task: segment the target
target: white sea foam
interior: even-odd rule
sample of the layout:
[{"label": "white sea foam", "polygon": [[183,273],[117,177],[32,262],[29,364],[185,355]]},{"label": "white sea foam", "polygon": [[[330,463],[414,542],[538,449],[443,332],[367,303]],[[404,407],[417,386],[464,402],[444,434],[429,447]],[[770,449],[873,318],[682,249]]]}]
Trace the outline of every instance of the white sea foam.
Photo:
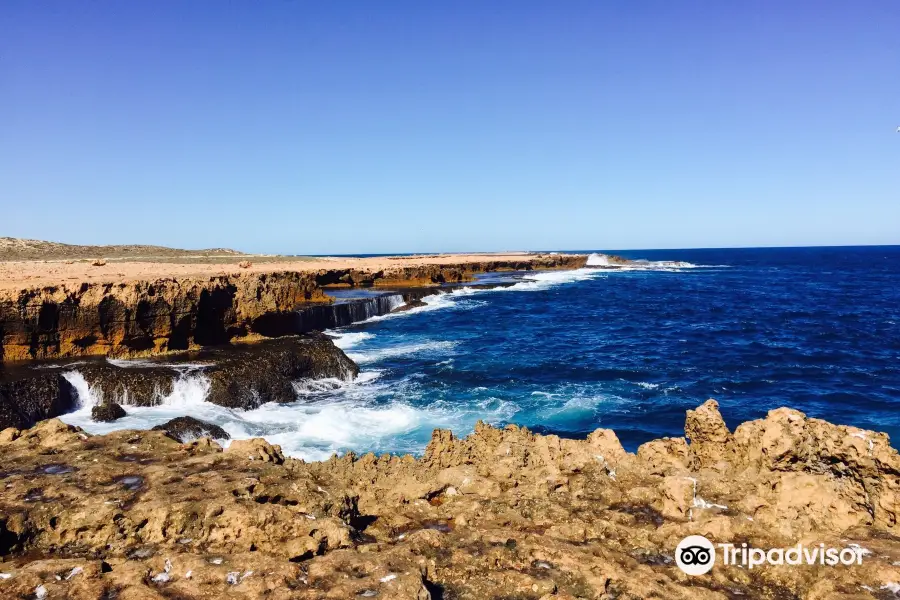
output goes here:
[{"label": "white sea foam", "polygon": [[63,373],[63,377],[71,384],[75,391],[77,396],[77,406],[80,408],[89,408],[99,404],[102,399],[101,393],[97,389],[92,389],[82,374],[76,370]]},{"label": "white sea foam", "polygon": [[452,350],[458,343],[454,341],[424,341],[406,344],[399,344],[392,346],[385,347],[362,352],[352,352],[347,354],[350,358],[360,365],[376,362],[386,359],[415,354],[420,355],[427,354],[431,355],[438,354],[445,354]]},{"label": "white sea foam", "polygon": [[609,266],[609,261],[607,255],[594,253],[589,255],[586,264],[588,266]]},{"label": "white sea foam", "polygon": [[456,288],[451,292],[440,292],[423,297],[421,301],[425,304],[400,312],[390,313],[373,317],[363,322],[367,323],[398,318],[402,318],[423,313],[446,309],[463,310],[469,310],[485,304],[485,302],[465,298],[480,290],[475,290],[463,287],[464,288]]},{"label": "white sea foam", "polygon": [[[171,391],[167,394],[157,391],[155,404],[177,407],[182,407],[195,405],[203,401],[208,393],[211,385],[209,379],[199,370],[179,373],[173,373],[173,385]],[[105,398],[102,390],[95,386],[91,386],[78,370],[71,370],[63,373],[63,377],[72,385],[76,392],[78,410],[90,414],[90,409],[101,404],[106,400],[115,402],[127,408],[131,404],[127,390],[113,398]]]},{"label": "white sea foam", "polygon": [[[605,275],[605,270],[583,268],[572,270],[529,272],[512,285],[489,288],[458,287],[426,296],[422,298],[423,305],[400,312],[394,312],[372,317],[352,325],[406,317],[427,312],[449,309],[458,310],[470,310],[485,305],[486,301],[476,299],[471,296],[494,292],[517,291],[536,291],[545,290],[556,286],[590,279]],[[331,335],[340,338],[334,342],[342,348],[352,347],[372,335],[365,332],[346,332],[338,330],[327,332]]]},{"label": "white sea foam", "polygon": [[[450,428],[457,431],[470,429],[478,418],[499,422],[506,414],[486,414],[481,410],[446,405],[439,402],[423,407],[414,406],[401,399],[378,403],[371,397],[378,389],[359,389],[336,395],[319,403],[283,405],[268,404],[240,415],[248,431],[238,431],[239,423],[233,422],[226,430],[237,439],[248,437],[250,431],[259,431],[272,443],[279,444],[287,455],[310,460],[325,460],[334,453],[350,449],[367,449],[375,451],[408,452],[420,452],[433,428]],[[400,398],[403,394],[395,394],[394,398]]]},{"label": "white sea foam", "polygon": [[186,407],[195,406],[203,402],[207,396],[211,386],[211,382],[202,372],[201,374],[183,375],[177,378],[173,383],[173,387],[172,391],[161,399],[161,404],[173,407]]},{"label": "white sea foam", "polygon": [[684,270],[697,269],[722,268],[727,268],[727,265],[700,265],[682,261],[664,261],[634,260],[626,264],[622,264],[610,263],[608,255],[595,253],[588,256],[587,266],[600,267],[607,271],[651,271],[680,272]]},{"label": "white sea foam", "polygon": [[[384,381],[379,370],[364,370],[353,382],[336,379],[297,381],[298,402],[288,404],[267,403],[253,410],[229,409],[205,401],[210,385],[201,373],[181,376],[176,382],[175,389],[164,398],[164,403],[150,407],[125,406],[126,416],[112,423],[98,423],[91,419],[90,408],[100,400],[77,370],[65,374],[80,396],[81,408],[61,418],[66,422],[81,427],[90,433],[101,434],[122,429],[147,429],[186,414],[221,427],[234,439],[261,437],[281,446],[287,455],[308,460],[322,460],[337,452],[353,449],[399,452],[421,452],[434,427],[449,428],[459,432],[469,432],[478,418],[494,423],[509,420],[519,408],[511,403],[489,398],[474,405],[461,406],[451,402],[437,401],[425,406],[416,405],[423,395],[415,376],[391,383]],[[447,348],[447,344],[438,343],[437,348]]]},{"label": "white sea foam", "polygon": [[[457,343],[450,341],[405,339],[401,336],[393,346],[373,345],[374,333],[343,329],[329,332],[339,347],[365,368],[353,382],[337,378],[296,381],[294,387],[299,401],[284,405],[269,403],[248,411],[220,407],[205,401],[210,385],[199,364],[191,365],[177,376],[173,390],[152,407],[125,406],[127,416],[113,423],[96,423],[90,419],[90,408],[103,400],[76,369],[64,373],[79,394],[80,408],[62,419],[94,434],[120,429],[146,429],[186,414],[223,427],[235,440],[261,436],[281,446],[287,455],[310,460],[326,459],[333,453],[350,449],[398,452],[421,452],[434,427],[449,428],[461,435],[468,433],[479,418],[494,424],[512,421],[520,411],[529,409],[509,400],[492,395],[492,389],[472,390],[476,396],[469,402],[434,396],[416,373],[393,382],[371,366],[382,360],[409,355],[428,355],[449,364]],[[485,294],[512,291],[538,291],[589,279],[608,276],[610,269],[586,268],[570,271],[528,272],[512,286],[492,288],[462,287],[424,297],[424,306],[407,311],[375,317],[368,321],[404,317],[434,310],[467,310],[486,303],[476,297]],[[617,400],[591,394],[584,390],[555,389],[545,393],[547,403],[533,415],[539,420],[581,420],[586,413],[596,413],[602,404]],[[135,361],[115,361],[120,367],[141,366]]]},{"label": "white sea foam", "polygon": [[335,345],[343,350],[353,347],[362,343],[375,337],[374,334],[363,332],[357,332],[333,330],[330,330],[326,332],[332,339]]},{"label": "white sea foam", "polygon": [[205,402],[211,383],[203,373],[183,374],[175,378],[171,392],[165,395],[159,394],[157,406],[147,407],[129,406],[127,394],[110,400],[123,404],[127,416],[110,423],[101,423],[93,421],[91,417],[91,409],[104,401],[103,392],[97,388],[89,385],[82,374],[76,370],[62,374],[76,390],[78,406],[76,411],[60,417],[64,422],[81,427],[92,433],[105,433],[122,429],[146,429],[165,422],[173,418],[188,414],[203,419],[204,408],[215,406]]},{"label": "white sea foam", "polygon": [[560,271],[530,272],[523,277],[523,280],[511,286],[504,288],[494,288],[498,291],[504,290],[511,291],[540,291],[566,284],[593,279],[605,272],[601,269],[597,269],[581,268],[583,269]]},{"label": "white sea foam", "polygon": [[294,390],[298,397],[303,398],[308,398],[332,393],[338,390],[347,390],[373,381],[382,375],[382,370],[368,370],[366,371],[361,371],[355,379],[324,378],[318,379],[303,379],[293,382]]},{"label": "white sea foam", "polygon": [[[446,309],[461,310],[470,310],[485,305],[487,301],[471,298],[474,296],[487,293],[513,291],[541,291],[560,285],[582,281],[605,275],[607,271],[603,269],[582,268],[573,270],[527,272],[519,281],[511,285],[488,288],[477,288],[462,286],[440,291],[422,298],[423,305],[403,311],[374,316],[349,326],[353,327],[361,324],[406,317],[423,313]],[[328,334],[335,338],[335,344],[344,349],[351,348],[370,338],[372,334],[365,332],[354,332],[339,330],[329,330]]]},{"label": "white sea foam", "polygon": [[39,369],[61,369],[72,368],[82,364],[86,364],[86,361],[75,361],[67,363],[53,363],[37,364],[32,368]]}]

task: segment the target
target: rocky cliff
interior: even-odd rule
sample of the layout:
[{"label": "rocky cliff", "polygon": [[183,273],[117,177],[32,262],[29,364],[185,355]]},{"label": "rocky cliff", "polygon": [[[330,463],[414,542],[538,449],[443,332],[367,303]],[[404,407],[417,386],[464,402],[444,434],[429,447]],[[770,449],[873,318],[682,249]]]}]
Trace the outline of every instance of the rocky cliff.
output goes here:
[{"label": "rocky cliff", "polygon": [[179,381],[193,381],[206,390],[205,400],[229,408],[251,409],[267,402],[287,403],[296,401],[293,384],[298,380],[329,378],[348,380],[356,376],[359,368],[323,333],[301,336],[288,336],[252,344],[240,344],[187,353],[161,360],[148,360],[126,365],[99,360],[88,360],[51,368],[46,365],[26,365],[0,371],[0,427],[29,427],[38,421],[62,415],[85,404],[100,405],[153,406],[164,403]]},{"label": "rocky cliff", "polygon": [[203,278],[175,278],[114,283],[63,284],[0,293],[0,362],[97,355],[135,357],[223,344],[233,340],[302,333],[292,328],[297,319],[276,317],[293,313],[298,306],[332,302],[325,290],[330,287],[359,287],[413,285],[430,285],[471,280],[476,273],[497,270],[563,269],[583,267],[587,257],[572,255],[543,255],[532,258],[394,268],[375,272],[342,269],[314,271],[250,272]]},{"label": "rocky cliff", "polygon": [[75,287],[61,286],[26,290],[0,299],[0,357],[5,361],[95,355],[122,356],[143,356],[195,347],[220,344],[249,335],[252,321],[269,312],[290,310],[300,303],[329,301],[316,282],[316,275],[311,273],[285,272],[260,274],[238,274],[204,279],[167,279],[110,284],[84,284]]},{"label": "rocky cliff", "polygon": [[[785,407],[730,431],[712,400],[687,415],[684,437],[655,440],[628,454],[611,430],[599,429],[582,441],[540,435],[512,426],[499,430],[480,424],[468,439],[437,430],[422,458],[354,454],[315,464],[285,458],[279,448],[259,439],[235,441],[225,450],[207,438],[183,445],[163,431],[123,431],[93,437],[53,419],[28,430],[8,429],[0,433],[4,465],[0,470],[0,596],[6,598],[286,598],[499,599],[541,600],[682,598],[717,600],[748,598],[825,600],[893,598],[900,587],[900,458],[884,434],[826,423]],[[674,550],[681,538],[701,534],[716,543],[745,543],[760,548],[824,545],[851,549],[861,564],[740,567],[717,563],[709,574],[690,577],[674,566]]]}]

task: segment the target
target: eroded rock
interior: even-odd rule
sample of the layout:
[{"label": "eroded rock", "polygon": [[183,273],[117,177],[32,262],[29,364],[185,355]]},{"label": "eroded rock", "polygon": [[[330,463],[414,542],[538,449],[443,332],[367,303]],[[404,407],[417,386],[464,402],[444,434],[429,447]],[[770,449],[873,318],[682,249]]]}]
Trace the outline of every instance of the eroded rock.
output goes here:
[{"label": "eroded rock", "polygon": [[351,269],[333,269],[316,272],[306,271],[255,272],[241,269],[232,274],[207,277],[182,277],[134,281],[86,282],[0,292],[0,362],[90,356],[138,357],[226,344],[236,340],[298,334],[294,319],[265,318],[265,332],[253,328],[265,316],[289,315],[301,304],[333,302],[324,290],[331,285],[368,287],[375,286],[397,287],[429,285],[472,280],[475,274],[487,271],[526,269],[573,269],[585,266],[586,255],[558,255],[454,264],[442,264],[408,267],[401,266],[376,272]]},{"label": "eroded rock", "polygon": [[[782,408],[729,433],[711,402],[688,414],[685,437],[646,443],[635,455],[624,451],[613,432],[600,429],[583,441],[538,435],[513,425],[500,430],[480,423],[466,439],[436,430],[423,458],[350,454],[314,464],[284,457],[280,448],[260,439],[233,441],[225,452],[206,437],[184,445],[159,432],[124,431],[94,437],[52,419],[28,430],[8,429],[0,432],[4,465],[15,466],[0,479],[0,574],[0,597],[33,597],[36,586],[44,586],[50,598],[100,598],[114,590],[119,597],[264,598],[598,598],[801,598],[817,600],[853,597],[884,600],[900,577],[900,526],[897,522],[898,455],[881,434],[830,424]],[[750,540],[756,548],[789,547],[799,542],[839,547],[857,544],[868,552],[861,564],[845,567],[772,567],[751,570],[717,564],[709,576],[689,578],[674,565],[674,549],[681,539],[696,533],[718,542]]]},{"label": "eroded rock", "polygon": [[346,380],[354,378],[359,372],[358,366],[336,347],[330,338],[321,334],[312,334],[303,336],[283,338],[254,344],[239,345],[227,350],[218,350],[206,355],[212,358],[214,364],[203,372],[210,382],[210,386],[207,401],[231,408],[253,409],[267,402],[288,403],[296,400],[294,384],[297,380],[331,378]]},{"label": "eroded rock", "polygon": [[270,444],[265,440],[261,438],[254,438],[245,440],[234,440],[225,451],[229,453],[244,457],[248,460],[254,461],[269,462],[276,464],[280,464],[284,463],[285,459],[280,446]]},{"label": "eroded rock", "polygon": [[[358,368],[330,338],[321,334],[309,334],[222,347],[163,358],[145,359],[138,361],[111,361],[93,359],[57,365],[30,365],[0,371],[0,427],[26,428],[38,421],[59,416],[84,405],[96,404],[99,414],[113,416],[101,406],[115,404],[122,406],[154,406],[162,403],[172,394],[176,384],[194,378],[199,390],[208,390],[205,400],[228,407],[250,409],[266,402],[293,402],[296,398],[294,384],[297,380],[326,378],[351,379],[358,374]],[[81,382],[77,388],[73,382]]]},{"label": "eroded rock", "polygon": [[27,428],[44,419],[51,418],[72,410],[77,406],[77,397],[73,388],[61,373],[47,370],[34,372],[25,370],[11,371],[4,369],[0,371],[0,429],[8,427]]}]

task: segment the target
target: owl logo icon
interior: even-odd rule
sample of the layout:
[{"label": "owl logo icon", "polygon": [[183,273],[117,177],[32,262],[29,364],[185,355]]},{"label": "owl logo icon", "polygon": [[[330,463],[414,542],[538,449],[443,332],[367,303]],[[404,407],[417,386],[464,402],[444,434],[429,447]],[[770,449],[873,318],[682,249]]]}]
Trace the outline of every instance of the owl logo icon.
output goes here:
[{"label": "owl logo icon", "polygon": [[707,538],[697,535],[685,537],[678,545],[675,552],[675,560],[678,567],[685,573],[689,575],[702,575],[708,573],[714,565],[715,561],[715,549],[713,545]]}]

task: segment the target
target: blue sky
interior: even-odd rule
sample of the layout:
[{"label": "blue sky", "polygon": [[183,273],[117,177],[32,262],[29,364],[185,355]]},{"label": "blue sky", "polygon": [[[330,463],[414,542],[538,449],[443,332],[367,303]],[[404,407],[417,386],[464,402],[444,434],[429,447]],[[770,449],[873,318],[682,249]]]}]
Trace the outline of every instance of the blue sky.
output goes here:
[{"label": "blue sky", "polygon": [[626,248],[900,243],[900,2],[590,2],[466,1],[443,2],[165,1],[92,2],[4,0],[0,13],[0,234],[81,243],[153,243],[184,247],[230,246],[254,252],[333,253],[523,249]]}]

